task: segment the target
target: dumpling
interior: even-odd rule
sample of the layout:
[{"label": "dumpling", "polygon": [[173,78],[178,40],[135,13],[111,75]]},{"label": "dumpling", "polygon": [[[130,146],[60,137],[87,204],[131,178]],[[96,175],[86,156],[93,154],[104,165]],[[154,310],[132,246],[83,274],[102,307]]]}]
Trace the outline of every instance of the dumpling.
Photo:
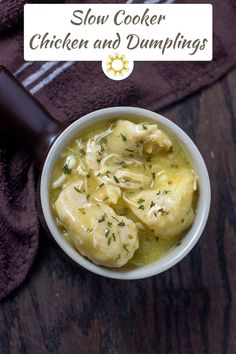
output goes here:
[{"label": "dumpling", "polygon": [[193,172],[186,169],[184,169],[171,175],[171,179],[161,182],[159,180],[159,186],[155,185],[155,189],[151,190],[145,190],[138,193],[134,196],[128,198],[124,196],[127,205],[132,211],[141,221],[145,225],[152,230],[154,235],[160,237],[174,237],[189,228],[194,219],[194,212],[192,207],[193,195],[196,188],[196,178]]},{"label": "dumpling", "polygon": [[148,153],[152,153],[158,151],[159,149],[163,149],[167,151],[171,148],[172,142],[164,132],[158,128],[156,124],[136,124],[129,121],[119,120],[116,125],[112,132],[107,139],[107,144],[109,151],[125,155],[135,154],[139,154],[141,156],[143,151]]},{"label": "dumpling", "polygon": [[67,185],[61,192],[55,203],[55,209],[59,217],[80,253],[88,258],[96,264],[111,267],[120,267],[127,263],[133,256],[135,251],[139,246],[137,226],[133,221],[123,216],[118,216],[111,207],[101,202],[97,202],[91,197],[76,190],[73,185]]}]

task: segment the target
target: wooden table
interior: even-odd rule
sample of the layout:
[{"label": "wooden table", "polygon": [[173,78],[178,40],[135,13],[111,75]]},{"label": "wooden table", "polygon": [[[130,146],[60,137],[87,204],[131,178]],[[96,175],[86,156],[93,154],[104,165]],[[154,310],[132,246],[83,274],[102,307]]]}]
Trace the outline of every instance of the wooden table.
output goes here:
[{"label": "wooden table", "polygon": [[106,279],[73,267],[58,255],[48,239],[42,234],[38,257],[25,283],[0,306],[0,353],[35,354],[53,353],[68,354],[153,354],[236,354],[236,263],[236,220],[235,216],[236,182],[236,69],[215,85],[161,112],[184,128],[198,145],[208,166],[212,185],[212,205],[209,220],[201,240],[191,253],[179,264],[172,269],[158,276],[145,280],[125,282]]}]

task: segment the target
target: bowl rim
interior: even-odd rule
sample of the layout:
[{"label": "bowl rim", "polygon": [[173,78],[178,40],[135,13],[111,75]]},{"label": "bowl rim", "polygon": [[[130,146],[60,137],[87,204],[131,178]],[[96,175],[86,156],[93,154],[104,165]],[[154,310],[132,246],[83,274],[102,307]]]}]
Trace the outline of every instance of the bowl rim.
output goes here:
[{"label": "bowl rim", "polygon": [[[210,209],[211,195],[210,181],[206,165],[200,152],[189,136],[178,126],[170,120],[159,114],[145,109],[134,107],[124,106],[99,109],[80,118],[67,127],[59,136],[50,149],[43,166],[40,182],[40,200],[43,216],[50,233],[63,252],[76,263],[86,269],[96,274],[109,278],[126,280],[141,279],[153,276],[159,274],[175,265],[185,257],[190,252],[201,236],[207,221]],[[194,223],[183,238],[180,244],[168,252],[163,258],[148,265],[129,270],[120,270],[117,268],[107,268],[93,263],[83,256],[64,239],[57,227],[51,211],[49,197],[49,186],[51,174],[56,160],[60,153],[67,144],[80,130],[88,129],[91,125],[115,118],[121,118],[126,115],[131,115],[145,119],[150,119],[160,124],[174,135],[191,158],[194,169],[198,176],[199,192],[198,203]]]}]

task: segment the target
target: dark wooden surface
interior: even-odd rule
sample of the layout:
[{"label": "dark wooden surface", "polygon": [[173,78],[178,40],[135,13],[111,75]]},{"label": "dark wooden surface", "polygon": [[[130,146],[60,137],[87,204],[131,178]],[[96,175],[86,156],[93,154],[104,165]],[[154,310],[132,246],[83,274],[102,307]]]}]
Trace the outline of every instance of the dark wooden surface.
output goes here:
[{"label": "dark wooden surface", "polygon": [[59,353],[64,354],[147,354],[236,354],[236,232],[235,203],[236,189],[236,69],[215,85],[161,112],[184,128],[198,145],[208,165],[212,188],[212,205],[208,224],[200,241],[191,253],[179,264],[167,272],[147,280],[125,282],[105,279],[82,270],[75,268],[59,257],[51,243],[42,234],[39,254],[26,282],[0,306],[0,354],[18,353],[29,354]]}]

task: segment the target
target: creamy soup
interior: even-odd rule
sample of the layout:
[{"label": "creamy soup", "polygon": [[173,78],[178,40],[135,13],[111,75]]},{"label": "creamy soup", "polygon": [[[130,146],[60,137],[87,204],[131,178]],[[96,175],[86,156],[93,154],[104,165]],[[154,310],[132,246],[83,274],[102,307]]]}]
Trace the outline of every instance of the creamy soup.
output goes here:
[{"label": "creamy soup", "polygon": [[51,205],[56,222],[61,233],[76,250],[96,264],[108,267],[115,267],[123,269],[139,267],[157,261],[180,243],[182,238],[193,223],[195,215],[195,207],[197,199],[197,177],[192,167],[190,159],[174,136],[164,129],[153,122],[147,121],[140,122],[127,117],[127,120],[119,119],[97,125],[88,131],[82,133],[64,149],[55,165],[52,178],[50,195],[51,199]]}]

